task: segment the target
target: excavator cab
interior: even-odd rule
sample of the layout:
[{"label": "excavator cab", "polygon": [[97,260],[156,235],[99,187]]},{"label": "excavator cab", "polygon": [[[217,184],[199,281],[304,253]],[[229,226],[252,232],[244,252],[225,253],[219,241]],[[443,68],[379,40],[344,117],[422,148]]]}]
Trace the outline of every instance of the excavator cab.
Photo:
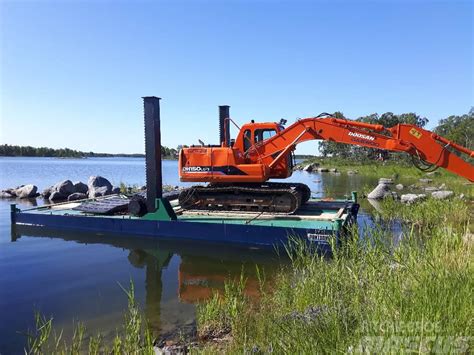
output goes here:
[{"label": "excavator cab", "polygon": [[272,137],[284,129],[283,126],[274,122],[260,123],[255,123],[252,119],[252,122],[247,124],[243,125],[235,141],[234,148],[238,149],[244,153],[244,154],[250,151],[251,147],[267,139]]},{"label": "excavator cab", "polygon": [[[236,149],[244,155],[244,163],[261,162],[267,166],[273,159],[275,157],[266,157],[262,156],[257,153],[257,147],[263,144],[268,139],[276,135],[285,129],[281,123],[273,122],[256,123],[252,120],[250,123],[243,125],[236,138],[233,148]],[[277,165],[273,167],[271,175],[272,178],[286,178],[291,174],[293,166],[293,162],[289,153],[287,156],[282,158]]]}]

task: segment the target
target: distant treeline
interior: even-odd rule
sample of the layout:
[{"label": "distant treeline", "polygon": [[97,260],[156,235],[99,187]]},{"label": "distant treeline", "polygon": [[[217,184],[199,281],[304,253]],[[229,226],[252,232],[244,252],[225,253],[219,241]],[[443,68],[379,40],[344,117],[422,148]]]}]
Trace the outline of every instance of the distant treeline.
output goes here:
[{"label": "distant treeline", "polygon": [[[115,154],[105,153],[85,152],[74,150],[67,148],[56,149],[44,147],[39,147],[39,148],[28,146],[20,146],[4,144],[5,145],[0,145],[0,156],[13,156],[36,157],[51,157],[72,158],[99,157],[144,157],[144,154]],[[177,149],[162,146],[162,156],[168,158],[177,158]]]},{"label": "distant treeline", "polygon": [[298,159],[310,159],[315,157],[317,155],[311,155],[299,154],[295,154],[295,158]]}]

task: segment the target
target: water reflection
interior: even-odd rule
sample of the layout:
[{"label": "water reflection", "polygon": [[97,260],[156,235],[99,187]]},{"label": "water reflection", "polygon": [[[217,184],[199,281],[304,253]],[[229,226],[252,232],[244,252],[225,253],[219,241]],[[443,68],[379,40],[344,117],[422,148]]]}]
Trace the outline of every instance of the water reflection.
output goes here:
[{"label": "water reflection", "polygon": [[163,285],[162,284],[162,269],[167,266],[173,254],[166,250],[149,250],[135,249],[129,251],[128,260],[132,265],[138,268],[145,268],[145,300],[145,313],[150,326],[155,332],[159,332],[161,330],[160,317],[160,305]]},{"label": "water reflection", "polygon": [[55,230],[48,230],[25,226],[12,227],[12,241],[21,243],[22,236],[50,238],[90,245],[95,244],[107,245],[126,250],[128,263],[138,270],[144,270],[143,285],[135,285],[136,290],[144,288],[143,307],[147,320],[156,338],[175,338],[180,333],[191,337],[195,331],[195,304],[211,297],[214,292],[222,292],[226,281],[239,280],[242,274],[246,281],[245,292],[249,297],[259,297],[259,285],[256,266],[265,274],[266,280],[270,281],[281,266],[289,262],[285,256],[279,256],[272,252],[248,249],[179,243],[142,238],[134,238],[110,235],[79,234]]}]

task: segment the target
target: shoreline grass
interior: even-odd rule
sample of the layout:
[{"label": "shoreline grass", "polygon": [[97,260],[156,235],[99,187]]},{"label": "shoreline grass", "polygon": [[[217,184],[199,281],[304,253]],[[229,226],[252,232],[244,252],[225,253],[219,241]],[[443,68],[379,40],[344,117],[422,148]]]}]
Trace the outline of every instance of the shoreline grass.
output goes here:
[{"label": "shoreline grass", "polygon": [[86,336],[87,328],[82,322],[75,324],[72,337],[69,339],[64,339],[62,331],[57,331],[54,327],[53,318],[48,318],[38,312],[35,313],[35,330],[27,332],[27,348],[24,354],[80,354],[85,353],[94,355],[103,354],[146,354],[155,355],[154,344],[155,340],[135,299],[134,288],[134,283],[130,281],[129,289],[126,289],[120,285],[126,296],[128,301],[128,307],[124,315],[123,323],[116,330],[116,334],[111,344],[107,344],[100,333]]},{"label": "shoreline grass", "polygon": [[[204,329],[210,324],[218,324],[231,315],[231,330],[227,335],[228,342],[208,342],[204,347],[203,352],[274,352],[278,353],[389,352],[471,352],[474,345],[474,319],[472,293],[474,286],[473,241],[465,238],[469,231],[470,211],[455,200],[445,201],[446,207],[434,200],[422,203],[414,209],[395,209],[393,205],[385,206],[387,217],[407,220],[402,240],[396,243],[387,229],[381,226],[372,230],[370,238],[359,238],[357,229],[352,231],[353,237],[334,253],[330,261],[312,253],[299,253],[293,261],[293,272],[281,271],[271,293],[263,294],[258,305],[251,305],[244,295],[232,294],[222,296],[240,300],[242,311],[236,315],[228,310],[229,300],[213,301],[198,307],[198,327]],[[427,208],[435,209],[434,213],[424,214]],[[215,315],[218,319],[212,319],[208,315]]]}]

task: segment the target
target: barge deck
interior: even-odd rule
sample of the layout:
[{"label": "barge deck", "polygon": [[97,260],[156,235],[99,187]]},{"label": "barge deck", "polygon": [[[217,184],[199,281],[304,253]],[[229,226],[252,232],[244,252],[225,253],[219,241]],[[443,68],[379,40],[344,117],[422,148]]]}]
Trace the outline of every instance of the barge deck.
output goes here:
[{"label": "barge deck", "polygon": [[[17,229],[26,226],[35,229],[46,229],[103,235],[105,239],[108,234],[116,236],[144,238],[173,241],[191,241],[225,245],[233,245],[252,248],[272,248],[287,245],[292,238],[300,239],[319,247],[328,248],[332,237],[339,240],[350,225],[356,221],[358,206],[355,193],[350,200],[311,200],[292,215],[268,213],[238,212],[234,211],[224,212],[193,210],[182,210],[175,200],[168,203],[175,214],[175,219],[169,218],[164,213],[161,217],[150,218],[150,216],[138,217],[119,212],[109,215],[91,213],[78,210],[81,205],[103,204],[112,199],[117,199],[119,196],[109,196],[88,200],[50,205],[21,210],[12,204],[11,215],[12,227]],[[121,195],[125,202],[127,197]]]}]

